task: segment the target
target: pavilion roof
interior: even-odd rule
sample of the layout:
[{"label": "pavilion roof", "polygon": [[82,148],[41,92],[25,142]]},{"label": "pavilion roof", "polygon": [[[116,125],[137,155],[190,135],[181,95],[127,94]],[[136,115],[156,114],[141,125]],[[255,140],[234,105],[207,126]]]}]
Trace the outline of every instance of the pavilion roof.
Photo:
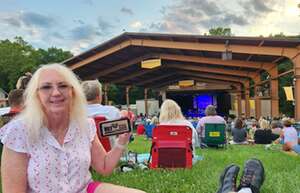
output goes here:
[{"label": "pavilion roof", "polygon": [[[63,62],[83,79],[93,79],[98,78],[101,82],[108,83],[113,83],[123,85],[135,85],[148,88],[159,88],[173,83],[180,80],[188,79],[192,79],[204,82],[216,82],[221,81],[230,85],[241,84],[250,79],[254,79],[263,71],[268,71],[273,69],[275,65],[288,58],[292,59],[300,53],[300,40],[289,38],[284,39],[255,37],[240,37],[236,36],[228,37],[179,34],[141,33],[134,33],[126,32],[91,49],[67,60]],[[141,61],[156,58],[160,58],[162,62],[162,66],[152,69],[145,69],[141,68]],[[222,60],[222,53],[232,53],[232,59],[226,60]]]}]

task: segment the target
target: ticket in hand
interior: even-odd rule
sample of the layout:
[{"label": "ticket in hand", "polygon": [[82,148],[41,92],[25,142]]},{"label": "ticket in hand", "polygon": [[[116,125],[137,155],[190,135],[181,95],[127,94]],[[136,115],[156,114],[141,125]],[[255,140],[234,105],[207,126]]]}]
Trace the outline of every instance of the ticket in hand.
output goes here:
[{"label": "ticket in hand", "polygon": [[121,119],[105,121],[99,123],[99,131],[100,136],[104,137],[107,136],[118,135],[123,133],[127,133],[131,131],[131,127],[130,122],[128,118],[121,118]]}]

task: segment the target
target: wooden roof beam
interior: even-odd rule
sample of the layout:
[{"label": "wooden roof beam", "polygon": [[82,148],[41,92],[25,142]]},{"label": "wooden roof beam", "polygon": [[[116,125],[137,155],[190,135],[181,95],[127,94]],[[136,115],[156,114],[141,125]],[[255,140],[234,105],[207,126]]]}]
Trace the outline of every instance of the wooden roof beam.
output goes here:
[{"label": "wooden roof beam", "polygon": [[68,67],[72,68],[70,69],[72,70],[76,69],[90,63],[95,61],[106,56],[118,51],[127,47],[131,45],[131,41],[129,40],[125,40],[127,41],[121,42],[121,43],[114,46],[98,53],[83,60]]},{"label": "wooden roof beam", "polygon": [[174,72],[166,74],[159,76],[157,76],[153,78],[144,80],[145,81],[141,81],[136,84],[138,86],[142,86],[146,84],[154,82],[158,80],[160,80],[167,77],[171,76],[175,74]]},{"label": "wooden roof beam", "polygon": [[160,88],[166,85],[170,85],[181,80],[184,80],[186,78],[182,77],[177,77],[177,78],[167,81],[164,82],[160,84],[154,85],[150,88],[152,88],[157,89],[155,88]]},{"label": "wooden roof beam", "polygon": [[141,69],[141,70],[134,73],[129,74],[131,75],[121,77],[121,78],[119,77],[113,80],[107,82],[114,83],[119,83],[124,81],[129,80],[136,77],[144,75],[144,74],[152,72],[156,70],[161,69],[162,68],[156,68],[154,69],[150,69],[144,70],[146,69]]},{"label": "wooden roof beam", "polygon": [[289,58],[293,58],[298,52],[298,48],[275,47],[265,46],[258,47],[260,46],[241,45],[237,45],[231,44],[227,45],[221,44],[203,43],[187,42],[178,42],[158,40],[150,40],[136,39],[132,39],[130,44],[135,46],[152,47],[166,48],[175,49],[192,50],[203,51],[224,52],[227,50],[231,51],[235,53],[254,54],[261,55],[284,56]]},{"label": "wooden roof beam", "polygon": [[208,64],[218,65],[234,67],[252,68],[259,69],[268,70],[276,65],[277,64],[272,63],[262,62],[253,62],[238,60],[223,60],[219,59],[202,57],[194,56],[174,55],[175,54],[162,54],[161,53],[160,58],[166,60],[171,60],[187,62],[201,63]]},{"label": "wooden roof beam", "polygon": [[202,72],[207,72],[219,74],[236,76],[247,77],[254,79],[259,75],[258,73],[246,71],[238,70],[227,69],[211,67],[205,67],[201,66],[189,65],[183,64],[185,65],[171,64],[166,64],[165,66],[169,68],[172,68],[186,70]]},{"label": "wooden roof beam", "polygon": [[207,74],[200,74],[196,72],[183,71],[179,71],[178,73],[189,76],[196,76],[202,78],[212,79],[216,80],[223,81],[223,80],[232,82],[244,84],[247,79],[246,78],[242,78],[229,76],[223,75]]}]

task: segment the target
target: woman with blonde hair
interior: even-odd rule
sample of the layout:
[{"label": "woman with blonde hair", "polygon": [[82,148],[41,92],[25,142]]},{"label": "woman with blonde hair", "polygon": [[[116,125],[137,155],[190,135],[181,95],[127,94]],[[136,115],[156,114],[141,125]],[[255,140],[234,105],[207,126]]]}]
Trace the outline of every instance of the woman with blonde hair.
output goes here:
[{"label": "woman with blonde hair", "polygon": [[273,134],[268,121],[264,119],[260,119],[259,124],[260,127],[255,131],[254,136],[254,140],[256,144],[269,144],[273,141],[279,137],[274,134]]},{"label": "woman with blonde hair", "polygon": [[159,123],[161,125],[184,125],[189,126],[192,130],[192,135],[193,153],[195,158],[195,147],[199,145],[198,140],[197,133],[192,123],[187,120],[186,120],[181,111],[181,109],[177,103],[173,100],[169,99],[166,99],[163,103],[160,110]]},{"label": "woman with blonde hair", "polygon": [[127,133],[120,135],[115,146],[110,152],[106,152],[97,137],[95,124],[93,120],[87,118],[86,109],[86,100],[80,84],[74,73],[65,66],[58,64],[51,64],[40,67],[33,75],[25,91],[25,108],[17,118],[0,130],[0,136],[1,140],[4,145],[1,168],[2,180],[2,190],[4,193],[9,192],[29,192],[33,193],[38,192],[58,192],[65,193],[69,192],[80,193],[109,193],[107,192],[140,193],[144,191],[127,188],[106,183],[94,182],[88,169],[92,167],[98,172],[104,175],[110,174],[118,163],[128,141],[130,134]]}]

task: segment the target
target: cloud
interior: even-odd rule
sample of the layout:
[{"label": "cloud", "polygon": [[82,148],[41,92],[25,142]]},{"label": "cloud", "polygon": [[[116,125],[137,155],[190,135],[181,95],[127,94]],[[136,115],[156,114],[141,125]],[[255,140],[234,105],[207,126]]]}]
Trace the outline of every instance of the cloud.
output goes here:
[{"label": "cloud", "polygon": [[124,7],[122,7],[120,11],[125,14],[132,15],[134,15],[133,11],[131,9]]},{"label": "cloud", "polygon": [[83,3],[88,5],[93,6],[94,4],[93,0],[83,0]]},{"label": "cloud", "polygon": [[55,38],[60,39],[64,39],[64,37],[61,33],[57,32],[54,32],[50,35],[53,36]]},{"label": "cloud", "polygon": [[0,21],[9,25],[13,27],[22,27],[29,28],[33,27],[40,28],[49,28],[55,26],[57,22],[56,21],[53,17],[46,16],[38,13],[30,12],[20,12],[16,13],[7,13],[6,15],[2,16],[0,16]]},{"label": "cloud", "polygon": [[54,18],[42,15],[43,14],[40,14],[32,12],[24,12],[21,16],[21,20],[23,21],[26,26],[33,26],[47,28],[52,27],[56,23]]},{"label": "cloud", "polygon": [[15,17],[8,17],[6,18],[2,18],[2,20],[3,22],[8,24],[14,27],[21,27],[21,23],[20,19],[19,19]]},{"label": "cloud", "polygon": [[245,0],[247,1],[242,1],[240,4],[241,6],[244,10],[245,15],[249,16],[253,18],[259,17],[260,16],[274,11],[273,7],[275,7],[278,2],[277,0],[277,2],[273,0],[263,0],[265,1],[257,0]]},{"label": "cloud", "polygon": [[87,49],[88,47],[89,49],[90,43],[90,42],[86,40],[79,40],[81,41],[77,41],[73,43],[74,44],[70,46],[70,51],[75,55],[77,55],[81,53],[82,51]]},{"label": "cloud", "polygon": [[158,22],[154,22],[149,25],[150,30],[155,30],[174,33],[174,31],[178,33],[201,33],[199,30],[201,29],[206,31],[210,28],[215,27],[226,27],[239,26],[243,27],[252,23],[252,22],[265,14],[268,14],[273,11],[274,4],[274,0],[267,0],[263,1],[259,0],[240,0],[237,2],[222,0],[217,1],[211,0],[178,0],[173,2],[175,3],[169,5],[162,8],[161,12],[162,16],[162,20]]},{"label": "cloud", "polygon": [[100,17],[98,17],[98,21],[97,19],[99,29],[99,33],[105,35],[107,35],[114,27],[114,26],[106,21],[105,21]]},{"label": "cloud", "polygon": [[135,28],[141,28],[142,27],[142,23],[140,21],[136,21],[132,23],[131,22],[130,27]]},{"label": "cloud", "polygon": [[74,22],[78,24],[83,25],[86,23],[82,20],[80,19],[73,19],[73,23]]},{"label": "cloud", "polygon": [[88,40],[92,39],[99,34],[98,33],[98,32],[96,28],[91,25],[82,25],[80,26],[75,28],[71,30],[71,35],[72,39],[77,40]]}]

